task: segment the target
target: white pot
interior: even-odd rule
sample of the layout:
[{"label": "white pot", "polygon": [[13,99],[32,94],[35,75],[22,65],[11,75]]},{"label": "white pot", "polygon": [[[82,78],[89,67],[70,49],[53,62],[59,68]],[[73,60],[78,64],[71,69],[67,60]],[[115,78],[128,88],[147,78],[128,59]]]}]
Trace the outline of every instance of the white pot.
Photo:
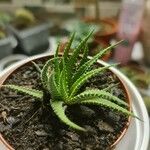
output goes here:
[{"label": "white pot", "polygon": [[[111,68],[111,69],[116,75],[120,77],[120,78],[124,83],[126,87],[127,87],[129,92],[129,96],[131,96],[132,102],[132,109],[135,115],[139,117],[144,122],[137,120],[139,119],[132,119],[129,127],[127,132],[121,141],[120,141],[115,150],[148,150],[149,138],[150,137],[149,132],[150,134],[149,119],[148,114],[142,98],[135,86],[130,82],[128,78],[124,76],[121,72],[114,68]],[[38,58],[45,56],[47,56],[47,54],[43,54],[45,55],[40,55],[32,57],[15,64],[15,65],[10,67],[4,71],[0,74],[0,78],[3,79],[7,78],[8,72],[11,72],[16,68],[20,66],[26,62],[33,59]],[[8,147],[5,146],[3,142],[3,141],[0,140],[0,150],[8,150]],[[108,64],[101,61],[98,61],[101,63],[105,65],[109,65]]]}]

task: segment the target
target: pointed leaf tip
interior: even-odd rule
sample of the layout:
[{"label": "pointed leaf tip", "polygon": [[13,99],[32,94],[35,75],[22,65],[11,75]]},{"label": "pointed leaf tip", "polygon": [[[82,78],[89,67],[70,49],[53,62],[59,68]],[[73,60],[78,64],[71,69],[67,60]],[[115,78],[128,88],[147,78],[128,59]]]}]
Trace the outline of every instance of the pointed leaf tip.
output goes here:
[{"label": "pointed leaf tip", "polygon": [[74,129],[82,131],[87,131],[85,129],[79,126],[73,122],[66,116],[65,111],[66,107],[63,106],[64,103],[62,101],[52,100],[50,102],[52,108],[59,119],[64,123],[70,127]]}]

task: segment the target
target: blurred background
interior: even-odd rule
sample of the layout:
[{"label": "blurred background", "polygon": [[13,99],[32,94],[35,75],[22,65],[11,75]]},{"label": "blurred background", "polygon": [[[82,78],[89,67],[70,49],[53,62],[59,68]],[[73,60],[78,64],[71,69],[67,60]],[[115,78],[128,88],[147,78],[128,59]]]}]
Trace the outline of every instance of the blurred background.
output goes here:
[{"label": "blurred background", "polygon": [[38,54],[54,52],[59,40],[61,44],[59,51],[62,52],[65,45],[71,32],[76,31],[76,35],[75,42],[72,48],[91,30],[94,29],[94,33],[88,43],[89,51],[89,55],[94,55],[102,49],[119,40],[124,40],[124,42],[112,51],[106,54],[103,58],[103,60],[112,62],[116,61],[121,63],[119,69],[136,85],[143,97],[143,98],[150,113],[150,0],[0,0],[0,72],[9,66],[30,56],[36,55]]}]

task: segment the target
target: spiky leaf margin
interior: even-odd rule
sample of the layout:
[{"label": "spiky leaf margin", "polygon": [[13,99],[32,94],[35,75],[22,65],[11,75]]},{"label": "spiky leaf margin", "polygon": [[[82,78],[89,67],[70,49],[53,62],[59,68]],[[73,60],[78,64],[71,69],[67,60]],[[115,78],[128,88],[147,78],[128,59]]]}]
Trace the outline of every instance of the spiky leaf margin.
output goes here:
[{"label": "spiky leaf margin", "polygon": [[56,81],[54,72],[51,72],[50,76],[49,74],[47,85],[46,85],[49,92],[50,92],[52,99],[57,99],[55,98],[60,99],[61,95],[59,91],[59,87],[57,83],[56,85]]},{"label": "spiky leaf margin", "polygon": [[41,99],[43,98],[43,92],[38,90],[32,89],[27,87],[14,85],[3,85],[2,87],[8,88],[16,91],[19,92],[26,94],[27,94],[36,98]]},{"label": "spiky leaf margin", "polygon": [[73,70],[74,69],[76,65],[77,59],[79,56],[80,52],[84,47],[86,44],[86,43],[92,34],[93,32],[92,30],[79,44],[77,47],[78,48],[75,48],[71,56],[70,57],[69,62],[68,66],[69,64],[70,74],[69,73],[70,76],[74,73]]},{"label": "spiky leaf margin", "polygon": [[138,117],[133,114],[133,113],[122,107],[112,102],[105,99],[100,98],[96,98],[94,99],[88,99],[78,103],[79,104],[89,104],[98,105],[108,108],[113,109],[126,115],[126,116],[130,116],[140,119]]},{"label": "spiky leaf margin", "polygon": [[83,64],[83,65],[79,67],[75,74],[73,76],[72,82],[74,82],[83,74],[95,63],[96,63],[98,59],[102,57],[105,53],[115,47],[122,42],[124,41],[120,41],[115,44],[108,47],[103,50],[99,50],[101,51],[91,59]]},{"label": "spiky leaf margin", "polygon": [[70,97],[73,97],[84,83],[92,77],[93,77],[104,72],[105,71],[109,68],[113,66],[116,66],[116,64],[111,65],[107,66],[92,70],[84,74],[78,79],[74,83],[71,88],[70,92],[70,94],[71,92]]},{"label": "spiky leaf margin", "polygon": [[51,72],[50,69],[53,70],[54,65],[54,61],[61,58],[57,57],[54,57],[56,58],[51,58],[51,59],[47,61],[43,68],[41,72],[41,79],[44,87],[47,88],[48,76],[49,76]]},{"label": "spiky leaf margin", "polygon": [[87,99],[100,98],[104,98],[110,101],[115,102],[118,104],[126,106],[128,106],[128,104],[119,98],[115,96],[108,92],[102,90],[96,89],[90,89],[92,90],[87,90],[76,96],[69,101],[72,102],[76,102],[74,103],[78,102],[82,101],[81,102]]}]

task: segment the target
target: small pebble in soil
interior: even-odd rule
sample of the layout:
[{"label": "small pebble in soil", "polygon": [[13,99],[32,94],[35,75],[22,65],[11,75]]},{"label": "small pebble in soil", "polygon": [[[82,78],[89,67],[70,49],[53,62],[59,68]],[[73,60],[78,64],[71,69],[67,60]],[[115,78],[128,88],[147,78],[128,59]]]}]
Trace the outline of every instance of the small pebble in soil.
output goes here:
[{"label": "small pebble in soil", "polygon": [[35,130],[35,134],[38,136],[48,136],[50,135],[43,130],[40,131],[40,130],[36,131]]},{"label": "small pebble in soil", "polygon": [[114,132],[114,131],[113,127],[106,122],[102,121],[101,119],[100,122],[99,120],[97,126],[100,131],[110,132]]},{"label": "small pebble in soil", "polygon": [[82,104],[80,107],[81,111],[80,112],[80,116],[82,114],[84,116],[89,118],[95,115],[95,114],[94,110],[93,110],[86,106],[82,106]]},{"label": "small pebble in soil", "polygon": [[[95,111],[90,108],[86,106],[80,105],[82,106],[76,107],[77,106],[73,107],[75,106],[69,108],[69,111],[73,114],[79,117],[88,118],[94,117],[95,115]],[[73,111],[75,107],[76,111]]]},{"label": "small pebble in soil", "polygon": [[120,120],[120,115],[118,115],[115,113],[110,111],[109,114],[108,114],[110,119],[113,120],[117,122]]},{"label": "small pebble in soil", "polygon": [[96,134],[97,132],[95,128],[88,125],[85,125],[84,127],[87,131],[88,132],[84,134],[91,134],[89,133],[93,134]]},{"label": "small pebble in soil", "polygon": [[10,126],[14,125],[17,121],[15,118],[10,116],[10,117],[7,118],[7,121]]},{"label": "small pebble in soil", "polygon": [[58,150],[63,150],[63,142],[59,142],[56,146],[55,149]]},{"label": "small pebble in soil", "polygon": [[0,122],[0,132],[2,133],[10,129],[11,127],[9,124],[5,125],[4,126],[3,122]]},{"label": "small pebble in soil", "polygon": [[69,131],[66,135],[72,139],[72,141],[78,141],[79,140],[79,136],[77,134],[70,132]]}]

